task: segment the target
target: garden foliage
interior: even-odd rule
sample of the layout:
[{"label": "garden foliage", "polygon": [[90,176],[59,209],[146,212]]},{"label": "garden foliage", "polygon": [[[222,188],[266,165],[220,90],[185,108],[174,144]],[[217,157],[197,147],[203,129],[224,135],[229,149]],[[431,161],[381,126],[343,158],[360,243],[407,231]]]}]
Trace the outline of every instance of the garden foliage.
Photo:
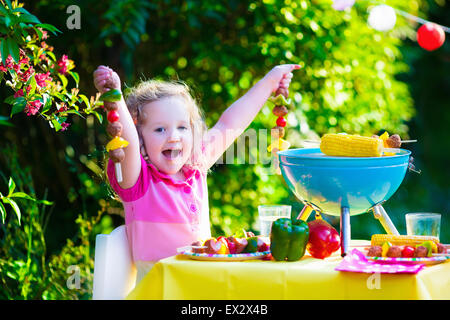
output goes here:
[{"label": "garden foliage", "polygon": [[[44,0],[23,5],[16,1],[0,0],[0,97],[4,102],[0,111],[1,144],[0,149],[0,207],[2,218],[0,233],[0,279],[2,283],[1,299],[89,299],[92,286],[94,240],[97,233],[106,233],[124,222],[120,203],[116,201],[104,178],[105,145],[110,138],[106,134],[97,93],[93,87],[92,73],[99,64],[108,65],[118,71],[128,87],[142,78],[182,79],[192,86],[205,113],[207,125],[212,128],[223,111],[274,66],[281,63],[298,63],[303,67],[295,72],[289,92],[294,103],[289,112],[286,137],[294,147],[301,147],[303,139],[314,139],[327,132],[345,132],[369,135],[384,130],[409,138],[408,124],[415,112],[410,87],[398,78],[411,72],[406,61],[412,60],[405,48],[414,36],[414,25],[402,18],[398,19],[395,29],[387,33],[377,32],[367,25],[367,11],[371,1],[357,1],[351,10],[342,12],[331,9],[331,0],[273,0],[251,1],[229,0],[147,1],[139,0],[77,1],[82,16],[80,30],[68,28],[66,9],[75,2],[68,0]],[[244,164],[238,162],[237,145],[233,145],[234,163],[216,164],[208,178],[211,223],[213,235],[231,234],[240,228],[257,230],[257,208],[258,204],[279,203],[291,204],[296,215],[302,206],[289,191],[280,175],[267,175],[269,164],[248,164],[250,157],[261,159],[268,156],[253,148],[247,152]],[[434,0],[388,0],[387,4],[415,15],[422,15]],[[270,129],[276,120],[267,104],[250,126],[250,130]],[[353,234],[364,239],[378,229],[367,226],[378,223],[369,216],[371,223],[352,221]],[[70,265],[81,271],[79,287],[73,288],[68,283]]]}]

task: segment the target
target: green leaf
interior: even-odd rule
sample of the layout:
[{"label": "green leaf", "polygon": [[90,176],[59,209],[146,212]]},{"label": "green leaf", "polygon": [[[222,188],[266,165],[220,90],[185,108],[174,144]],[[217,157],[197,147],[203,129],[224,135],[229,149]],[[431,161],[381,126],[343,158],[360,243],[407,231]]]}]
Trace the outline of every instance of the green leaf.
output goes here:
[{"label": "green leaf", "polygon": [[8,184],[8,198],[12,192],[13,193],[16,186],[16,185],[12,178],[10,177]]},{"label": "green leaf", "polygon": [[37,83],[35,77],[36,76],[31,76],[28,82],[28,85],[32,86],[31,87],[30,91],[29,91],[28,95],[30,95],[30,96],[34,94],[36,89]]},{"label": "green leaf", "polygon": [[3,225],[5,223],[6,215],[6,210],[2,202],[0,202],[0,211]]},{"label": "green leaf", "polygon": [[44,200],[40,200],[36,199],[24,192],[14,192],[7,197],[10,198],[19,198],[28,200],[33,201],[40,204],[49,205],[53,205],[53,203],[52,201]]},{"label": "green leaf", "polygon": [[8,29],[7,27],[6,29],[5,22],[5,18],[0,16],[0,33],[5,34],[7,34],[9,30]]},{"label": "green leaf", "polygon": [[8,195],[8,198],[20,198],[29,200],[33,201],[37,201],[38,200],[34,198],[27,194],[23,192],[15,192]]},{"label": "green leaf", "polygon": [[14,102],[16,98],[15,99],[14,95],[12,95],[8,97],[3,101],[6,103],[11,105],[15,103]]},{"label": "green leaf", "polygon": [[62,129],[62,126],[61,125],[57,120],[53,119],[54,120],[51,120],[52,125],[53,124],[55,130],[58,131]]},{"label": "green leaf", "polygon": [[10,204],[14,211],[18,219],[19,225],[21,224],[21,213],[20,209],[15,201],[11,199],[4,197],[3,200],[3,202]]},{"label": "green leaf", "polygon": [[9,10],[11,11],[12,9],[12,5],[10,0],[5,0],[5,1],[7,5]]},{"label": "green leaf", "polygon": [[12,127],[13,127],[15,126],[11,123],[7,121],[9,120],[2,119],[5,117],[0,117],[0,125]]},{"label": "green leaf", "polygon": [[16,114],[23,111],[25,109],[27,102],[25,98],[23,97],[18,97],[14,102],[11,112],[10,117],[11,117]]},{"label": "green leaf", "polygon": [[52,100],[50,95],[46,93],[45,92],[42,96],[43,104],[44,104],[42,109],[41,114],[45,113],[48,109],[49,110],[52,104]]},{"label": "green leaf", "polygon": [[43,40],[42,39],[43,33],[40,29],[35,27],[36,28],[33,28],[36,33],[37,33],[39,41]]},{"label": "green leaf", "polygon": [[37,27],[42,27],[40,28],[45,29],[51,32],[56,35],[58,33],[56,32],[62,33],[61,31],[54,26],[49,24],[41,23],[34,25]]},{"label": "green leaf", "polygon": [[95,111],[93,111],[94,114],[97,118],[100,124],[104,123],[103,122],[103,117],[99,112]]},{"label": "green leaf", "polygon": [[31,13],[22,7],[18,7],[20,8],[16,8],[11,12],[19,12],[25,14],[31,14]]},{"label": "green leaf", "polygon": [[3,6],[0,6],[0,13],[1,13],[5,16],[9,15],[10,14],[8,10]]},{"label": "green leaf", "polygon": [[79,81],[80,79],[78,73],[71,71],[67,72],[72,76],[76,83],[76,84],[78,88]]},{"label": "green leaf", "polygon": [[9,55],[9,49],[7,41],[7,38],[4,39],[3,38],[0,44],[0,52],[2,61],[4,64]]},{"label": "green leaf", "polygon": [[56,57],[53,52],[49,51],[44,52],[47,54],[45,55],[47,55],[51,58],[52,58],[53,61],[56,61]]},{"label": "green leaf", "polygon": [[84,118],[80,112],[76,110],[69,110],[65,112],[68,114],[76,114],[81,117]]},{"label": "green leaf", "polygon": [[8,48],[9,53],[13,58],[15,62],[18,62],[20,58],[20,53],[18,44],[12,39],[11,38],[7,38],[6,41]]},{"label": "green leaf", "polygon": [[47,205],[53,205],[54,203],[54,202],[46,200],[36,200],[37,203]]},{"label": "green leaf", "polygon": [[63,86],[63,88],[66,88],[68,83],[68,79],[63,75],[58,73],[58,75],[62,82]]},{"label": "green leaf", "polygon": [[31,23],[38,24],[40,23],[39,19],[35,16],[31,14],[27,13],[24,13],[19,16],[18,21],[26,23]]},{"label": "green leaf", "polygon": [[[22,36],[25,38],[29,36],[29,34],[27,30],[25,29],[26,27],[25,25],[21,23],[20,25],[21,29]],[[40,41],[40,38],[39,39]]]},{"label": "green leaf", "polygon": [[85,104],[87,108],[90,108],[90,104],[88,99],[84,94],[80,94],[78,95]]},{"label": "green leaf", "polygon": [[8,29],[9,29],[9,28],[13,23],[13,21],[14,17],[10,15],[7,15],[5,18],[5,24]]}]

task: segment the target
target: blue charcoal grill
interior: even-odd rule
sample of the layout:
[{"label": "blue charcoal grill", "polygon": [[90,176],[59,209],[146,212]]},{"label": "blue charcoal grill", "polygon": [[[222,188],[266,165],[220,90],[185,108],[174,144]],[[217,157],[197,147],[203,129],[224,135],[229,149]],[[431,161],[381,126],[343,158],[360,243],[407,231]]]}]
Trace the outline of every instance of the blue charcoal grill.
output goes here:
[{"label": "blue charcoal grill", "polygon": [[399,234],[382,205],[386,201],[396,192],[403,180],[409,165],[410,151],[402,149],[396,154],[392,156],[372,157],[340,157],[328,156],[322,153],[319,148],[303,148],[299,149],[291,149],[278,152],[281,172],[290,189],[305,205],[297,218],[306,221],[313,210],[320,214],[340,216],[341,255],[345,256],[348,252],[349,243],[351,237],[350,216],[373,211],[374,217],[379,220],[388,234]]}]

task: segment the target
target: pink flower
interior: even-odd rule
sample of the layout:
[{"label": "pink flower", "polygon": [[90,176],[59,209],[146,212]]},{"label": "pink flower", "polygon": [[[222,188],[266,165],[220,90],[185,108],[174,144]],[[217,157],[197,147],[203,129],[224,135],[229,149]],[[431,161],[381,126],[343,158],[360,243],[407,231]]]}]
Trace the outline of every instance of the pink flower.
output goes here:
[{"label": "pink flower", "polygon": [[41,54],[39,57],[39,59],[43,61],[48,62],[48,59],[46,55],[45,54]]},{"label": "pink flower", "polygon": [[6,72],[7,70],[7,68],[2,64],[4,63],[0,63],[0,72]]},{"label": "pink flower", "polygon": [[57,107],[57,113],[64,112],[68,110],[68,107],[67,106],[63,101],[59,107],[58,109]]},{"label": "pink flower", "polygon": [[[22,87],[21,89],[17,90],[15,94],[14,93],[14,98],[22,97],[24,96],[24,92]],[[29,87],[26,87],[26,93],[28,94],[30,92],[31,88],[31,86],[27,86]]]},{"label": "pink flower", "polygon": [[13,68],[16,73],[18,73],[20,71],[21,65],[19,64],[13,64]]},{"label": "pink flower", "polygon": [[70,125],[70,123],[62,122],[64,123],[61,123],[62,128],[61,131],[66,131],[67,129]]},{"label": "pink flower", "polygon": [[39,27],[38,29],[42,32],[42,39],[44,40],[48,38],[48,34],[46,30],[43,30],[43,29]]},{"label": "pink flower", "polygon": [[24,64],[28,64],[29,62],[29,58],[26,56],[23,57],[23,58],[19,60],[19,64],[21,65]]},{"label": "pink flower", "polygon": [[14,95],[14,98],[23,97],[24,95],[23,89],[19,89],[19,91],[18,89]]},{"label": "pink flower", "polygon": [[67,73],[69,64],[69,60],[67,55],[63,55],[62,57],[57,63],[59,67],[58,73],[65,75]]},{"label": "pink flower", "polygon": [[14,65],[14,61],[11,55],[9,55],[5,62],[6,66],[6,68],[11,69],[12,69]]},{"label": "pink flower", "polygon": [[42,105],[42,102],[39,100],[35,100],[28,103],[23,111],[26,112],[27,116],[34,115],[38,112]]},{"label": "pink flower", "polygon": [[47,86],[47,81],[51,81],[50,72],[46,72],[48,73],[39,73],[35,75],[36,82],[39,87],[43,88]]},{"label": "pink flower", "polygon": [[22,74],[20,76],[20,80],[23,82],[27,82],[28,80],[34,72],[34,69],[31,65],[28,70],[27,70]]}]

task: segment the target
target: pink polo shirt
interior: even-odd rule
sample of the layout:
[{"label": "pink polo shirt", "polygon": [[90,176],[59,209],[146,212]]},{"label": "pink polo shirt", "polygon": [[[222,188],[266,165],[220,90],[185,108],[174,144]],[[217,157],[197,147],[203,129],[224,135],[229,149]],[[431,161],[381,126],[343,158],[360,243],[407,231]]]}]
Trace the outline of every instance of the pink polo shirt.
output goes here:
[{"label": "pink polo shirt", "polygon": [[134,261],[156,261],[177,254],[176,249],[180,247],[189,245],[194,241],[210,237],[209,211],[206,172],[182,168],[186,179],[178,182],[171,177],[161,172],[153,165],[146,162],[141,155],[141,172],[135,185],[128,189],[122,189],[117,182],[113,162],[109,161],[107,169],[108,178],[112,187],[122,201],[125,213],[125,223]]}]

